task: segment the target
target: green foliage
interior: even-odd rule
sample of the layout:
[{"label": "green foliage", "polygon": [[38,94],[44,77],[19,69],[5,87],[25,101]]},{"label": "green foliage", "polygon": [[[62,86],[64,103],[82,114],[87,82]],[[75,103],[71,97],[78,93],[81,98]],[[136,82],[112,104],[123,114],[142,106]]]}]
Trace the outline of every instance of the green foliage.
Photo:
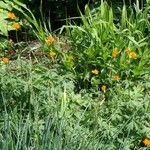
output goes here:
[{"label": "green foliage", "polygon": [[[143,82],[130,82],[127,80],[122,83],[117,84],[115,89],[110,89],[111,95],[111,100],[106,101],[104,95],[97,91],[93,93],[99,95],[94,98],[92,93],[87,93],[85,90],[75,95],[74,91],[76,87],[73,84],[72,75],[69,74],[61,77],[57,72],[58,66],[54,65],[53,68],[49,69],[42,64],[33,64],[31,60],[16,59],[18,60],[12,61],[7,65],[2,63],[0,65],[0,84],[1,114],[0,121],[1,119],[0,130],[0,148],[3,149],[46,149],[68,149],[72,150],[81,149],[87,149],[91,150],[102,149],[110,150],[122,148],[125,149],[140,149],[140,141],[145,136],[149,136],[150,128],[149,124],[150,118],[149,110],[150,112],[149,101],[150,95],[149,91],[150,85],[150,80],[149,76],[143,76]],[[49,61],[45,57],[45,61]],[[123,83],[127,87],[123,87]]]},{"label": "green foliage", "polygon": [[5,0],[4,1],[0,1],[0,23],[1,21],[0,28],[0,35],[8,36],[8,31],[14,30],[18,30],[19,29],[15,29],[13,26],[13,24],[17,22],[18,23],[21,25],[21,23],[18,17],[12,12],[14,6],[15,7],[17,6],[12,2]]},{"label": "green foliage", "polygon": [[22,2],[28,6],[32,11],[34,15],[35,15],[37,20],[40,19],[40,20],[44,18],[46,19],[44,20],[49,20],[50,24],[51,22],[52,29],[53,31],[59,28],[63,25],[66,24],[66,19],[70,20],[70,19],[67,18],[72,18],[71,20],[73,20],[77,22],[77,19],[73,19],[74,17],[78,17],[79,15],[79,7],[82,11],[83,10],[86,3],[88,3],[88,0],[83,0],[85,1],[79,0],[61,0],[61,2],[57,0],[46,0],[42,1],[30,0],[21,0],[21,2]]},{"label": "green foliage", "polygon": [[50,33],[46,26],[46,22],[37,20],[35,16],[27,6],[18,0],[8,1],[3,10],[7,9],[7,4],[11,4],[12,10],[18,12],[23,19],[36,35],[37,40],[28,42],[25,41],[14,43],[5,39],[0,39],[0,45],[1,49],[8,49],[8,51],[0,51],[0,111],[0,149],[5,150],[25,150],[29,149],[46,150],[116,150],[124,149],[127,150],[139,150],[148,149],[148,145],[143,148],[140,144],[143,138],[150,138],[150,74],[150,50],[150,45],[149,41],[150,35],[149,12],[150,8],[148,2],[145,7],[141,9],[137,0],[135,8],[124,6],[121,10],[120,19],[118,23],[114,22],[114,13],[111,7],[105,1],[101,1],[101,5],[97,8],[91,10],[87,4],[85,7],[85,14],[81,13],[82,26],[70,24],[62,27],[60,34],[65,27],[66,35],[58,35]]},{"label": "green foliage", "polygon": [[[144,9],[140,10],[138,7],[138,0],[135,7],[136,13],[131,7],[127,11],[125,4],[122,9],[122,14],[120,23],[114,25],[114,19],[112,10],[105,1],[102,1],[100,7],[96,10],[90,11],[87,5],[85,9],[85,16],[81,12],[81,17],[83,24],[82,26],[70,25],[65,27],[71,30],[69,32],[73,47],[71,53],[76,58],[74,61],[74,67],[70,68],[64,64],[64,65],[74,73],[79,84],[87,86],[87,83],[91,83],[94,79],[94,84],[100,85],[101,84],[108,84],[110,88],[114,83],[113,78],[117,73],[122,80],[128,79],[129,80],[135,80],[141,78],[143,74],[149,70],[149,61],[146,57],[146,55],[149,56],[149,47],[150,49],[149,40],[150,35],[149,12],[149,7],[148,3]],[[93,75],[92,70],[96,68],[99,72],[98,75]]]}]

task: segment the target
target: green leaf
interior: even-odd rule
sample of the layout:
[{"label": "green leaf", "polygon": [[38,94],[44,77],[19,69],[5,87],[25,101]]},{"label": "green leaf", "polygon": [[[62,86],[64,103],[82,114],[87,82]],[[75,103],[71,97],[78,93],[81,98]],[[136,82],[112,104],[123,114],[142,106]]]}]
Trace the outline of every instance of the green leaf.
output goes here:
[{"label": "green leaf", "polygon": [[11,11],[12,9],[11,5],[8,3],[6,3],[2,1],[0,1],[0,7],[1,9],[5,9]]},{"label": "green leaf", "polygon": [[0,19],[0,34],[5,35],[3,36],[8,36],[7,22],[8,21]]}]

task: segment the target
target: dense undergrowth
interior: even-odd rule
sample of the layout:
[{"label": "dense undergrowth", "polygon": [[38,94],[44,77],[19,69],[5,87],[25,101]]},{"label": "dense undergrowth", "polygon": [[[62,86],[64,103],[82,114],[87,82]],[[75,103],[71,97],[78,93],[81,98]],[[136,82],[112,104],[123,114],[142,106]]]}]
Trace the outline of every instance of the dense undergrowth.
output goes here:
[{"label": "dense undergrowth", "polygon": [[[78,26],[73,24],[64,25],[58,34],[52,33],[36,19],[30,10],[23,4],[15,0],[12,2],[5,0],[0,10],[2,23],[0,26],[0,33],[3,37],[0,43],[1,52],[0,75],[0,99],[1,103],[0,108],[0,149],[5,150],[28,150],[32,149],[39,150],[118,150],[122,149],[127,150],[145,150],[149,148],[150,144],[150,60],[150,45],[149,41],[150,37],[150,8],[149,1],[142,9],[137,1],[134,7],[126,8],[125,4],[121,9],[120,21],[115,22],[114,14],[112,8],[102,1],[100,7],[90,10],[86,4],[84,16],[81,12],[82,25]],[[24,28],[28,30],[27,37],[32,33],[35,40],[31,41],[26,40],[20,41],[18,31]],[[16,42],[9,39],[9,31],[16,31]],[[12,10],[18,11],[24,19],[20,19]]]}]

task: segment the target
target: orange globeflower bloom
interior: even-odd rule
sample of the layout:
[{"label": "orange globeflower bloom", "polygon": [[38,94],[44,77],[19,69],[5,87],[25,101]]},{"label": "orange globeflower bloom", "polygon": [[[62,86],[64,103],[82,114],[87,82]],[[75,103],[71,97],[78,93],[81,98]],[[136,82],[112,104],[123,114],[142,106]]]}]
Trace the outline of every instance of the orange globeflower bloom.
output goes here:
[{"label": "orange globeflower bloom", "polygon": [[12,28],[16,30],[20,29],[21,27],[20,23],[16,22],[14,24],[13,22]]},{"label": "orange globeflower bloom", "polygon": [[2,61],[4,64],[8,64],[9,62],[9,58],[5,57],[4,58],[3,56]]},{"label": "orange globeflower bloom", "polygon": [[94,75],[98,75],[99,73],[100,72],[96,69],[95,69],[90,72]]},{"label": "orange globeflower bloom", "polygon": [[115,48],[114,50],[113,48],[112,55],[115,59],[119,54],[119,52],[117,48]]},{"label": "orange globeflower bloom", "polygon": [[106,85],[102,85],[101,87],[101,91],[105,93],[107,90],[107,86]]},{"label": "orange globeflower bloom", "polygon": [[53,58],[54,57],[56,56],[56,53],[52,51],[51,50],[48,54],[48,56]]},{"label": "orange globeflower bloom", "polygon": [[118,75],[114,75],[113,78],[113,80],[117,80],[116,81],[120,80],[120,76]]},{"label": "orange globeflower bloom", "polygon": [[137,53],[133,51],[129,53],[129,58],[131,58],[136,59],[137,57]]},{"label": "orange globeflower bloom", "polygon": [[150,147],[150,139],[146,138],[143,140],[144,147],[145,146]]},{"label": "orange globeflower bloom", "polygon": [[47,44],[52,44],[54,42],[54,38],[52,36],[48,36],[50,37],[46,37],[48,38],[45,40]]},{"label": "orange globeflower bloom", "polygon": [[7,16],[8,18],[13,20],[16,19],[16,15],[12,12],[8,12]]}]

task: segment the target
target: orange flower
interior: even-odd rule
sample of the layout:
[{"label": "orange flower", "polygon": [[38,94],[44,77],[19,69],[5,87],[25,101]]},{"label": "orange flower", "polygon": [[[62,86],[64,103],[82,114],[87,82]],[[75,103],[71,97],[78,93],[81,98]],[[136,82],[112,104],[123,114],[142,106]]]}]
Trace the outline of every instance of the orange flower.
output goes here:
[{"label": "orange flower", "polygon": [[137,58],[137,53],[133,51],[129,53],[129,58],[132,59],[132,58],[135,59]]},{"label": "orange flower", "polygon": [[114,50],[113,48],[112,55],[115,59],[119,54],[119,52],[117,48],[115,48]]},{"label": "orange flower", "polygon": [[114,75],[113,78],[113,80],[117,80],[116,81],[120,80],[120,76],[118,75]]},{"label": "orange flower", "polygon": [[107,86],[106,85],[102,85],[101,87],[101,91],[105,93],[107,90]]},{"label": "orange flower", "polygon": [[100,72],[96,69],[94,69],[90,72],[94,75],[98,75],[99,73]]},{"label": "orange flower", "polygon": [[16,15],[12,12],[8,12],[7,16],[8,18],[13,20],[16,19]]},{"label": "orange flower", "polygon": [[145,146],[150,147],[150,139],[146,138],[143,140],[144,147]]},{"label": "orange flower", "polygon": [[55,58],[56,54],[54,51],[50,51],[48,54],[48,56],[53,58],[54,56]]},{"label": "orange flower", "polygon": [[50,37],[46,37],[48,38],[45,40],[47,44],[52,44],[54,42],[54,38],[52,36],[48,36]]},{"label": "orange flower", "polygon": [[20,29],[21,27],[20,23],[16,22],[14,24],[13,22],[12,28],[16,30]]},{"label": "orange flower", "polygon": [[9,62],[9,58],[5,57],[4,58],[3,56],[2,61],[4,64],[8,64]]}]

